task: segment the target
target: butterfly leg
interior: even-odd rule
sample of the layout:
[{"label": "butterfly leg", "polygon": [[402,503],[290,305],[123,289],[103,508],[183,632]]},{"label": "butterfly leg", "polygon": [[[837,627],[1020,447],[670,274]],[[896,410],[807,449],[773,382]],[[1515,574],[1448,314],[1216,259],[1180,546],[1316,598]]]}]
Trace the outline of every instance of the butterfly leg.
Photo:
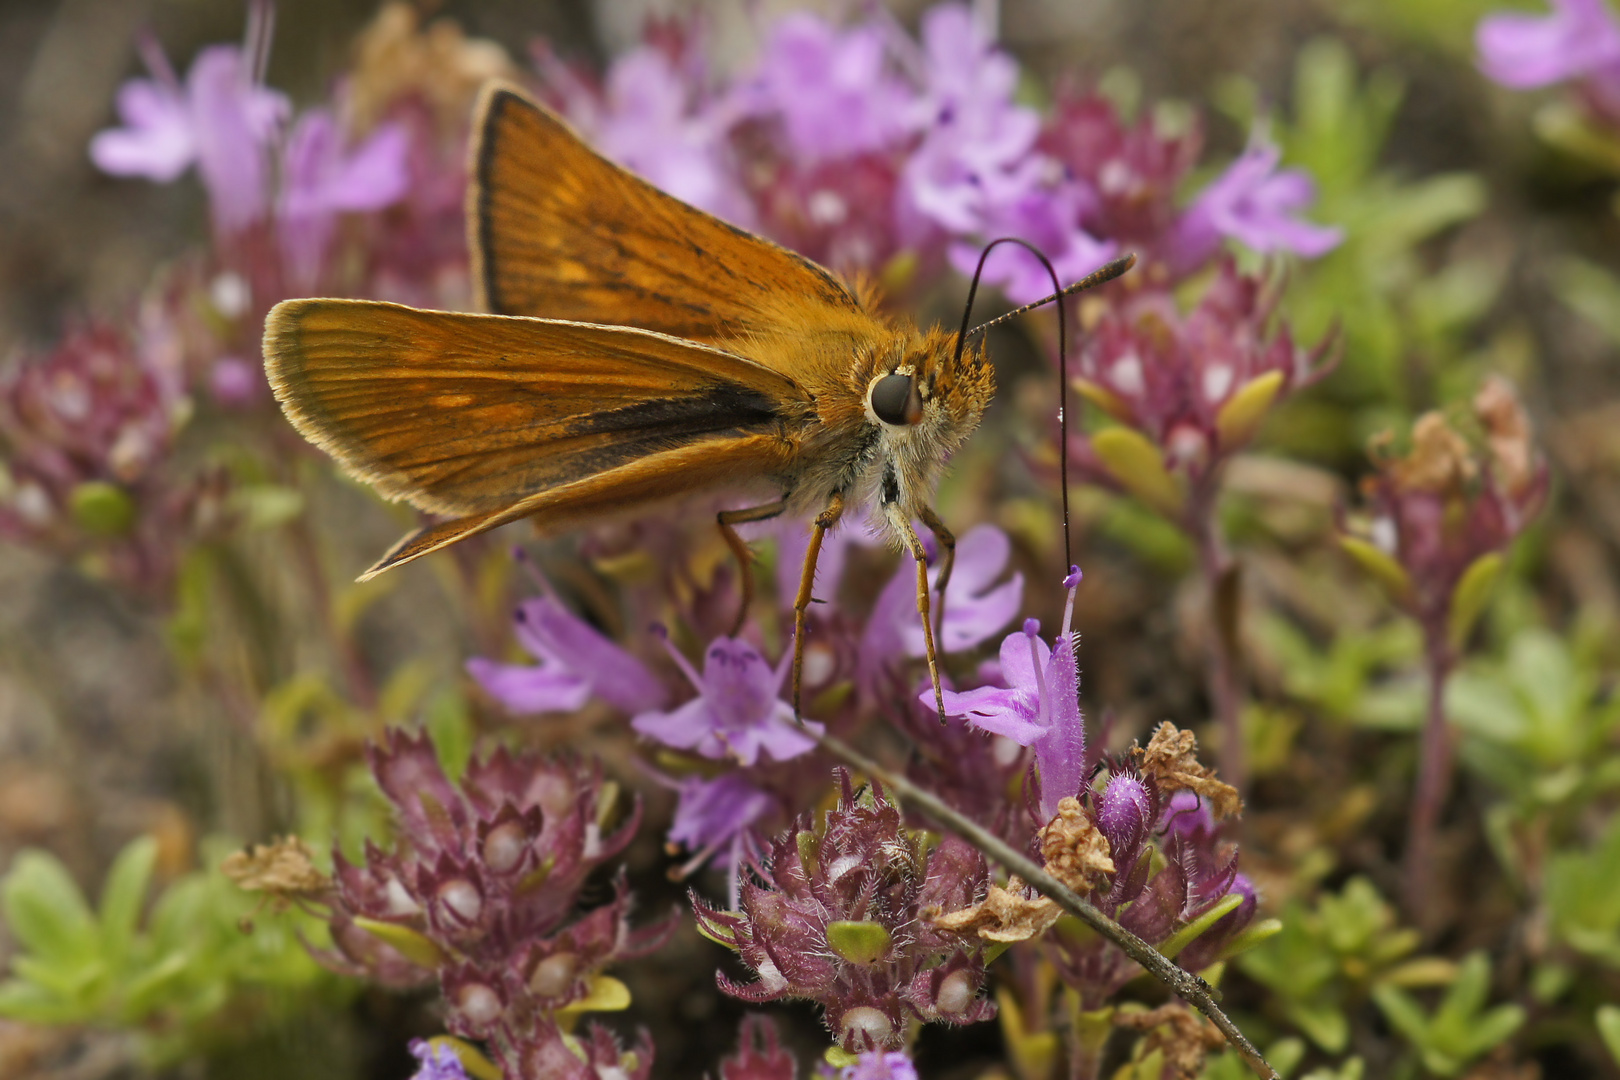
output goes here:
[{"label": "butterfly leg", "polygon": [[792,679],[792,701],[795,718],[801,718],[801,700],[805,629],[807,611],[811,602],[816,568],[825,534],[839,522],[845,510],[845,500],[842,492],[834,491],[826,506],[814,520],[794,607],[794,625]]},{"label": "butterfly leg", "polygon": [[936,590],[939,594],[937,615],[935,619],[936,635],[942,639],[945,616],[946,590],[953,571],[957,540],[932,508],[925,506],[919,516],[923,522],[932,532],[939,546],[940,570],[937,581]]},{"label": "butterfly leg", "polygon": [[884,508],[890,523],[911,554],[916,564],[917,580],[917,609],[922,622],[927,663],[939,719],[942,725],[946,722],[941,683],[938,667],[936,644],[931,612],[927,574],[927,553],[906,515],[898,503],[888,503]]},{"label": "butterfly leg", "polygon": [[734,527],[739,524],[769,520],[778,516],[786,509],[786,499],[756,507],[722,511],[717,514],[717,524],[724,540],[738,564],[742,594],[739,610],[729,636],[735,637],[740,633],[752,604],[754,589],[754,579],[752,571],[753,554]]}]

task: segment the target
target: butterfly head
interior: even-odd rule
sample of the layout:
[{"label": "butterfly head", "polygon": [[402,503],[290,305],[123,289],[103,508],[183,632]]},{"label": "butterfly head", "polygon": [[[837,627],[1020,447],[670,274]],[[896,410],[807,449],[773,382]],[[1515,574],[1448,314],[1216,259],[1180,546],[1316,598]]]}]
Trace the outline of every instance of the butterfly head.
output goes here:
[{"label": "butterfly head", "polygon": [[865,387],[865,419],[877,432],[876,502],[884,518],[898,513],[910,521],[930,507],[941,465],[974,432],[995,390],[992,371],[980,348],[969,349],[958,359],[954,354],[954,336],[938,331],[918,335],[873,366]]}]

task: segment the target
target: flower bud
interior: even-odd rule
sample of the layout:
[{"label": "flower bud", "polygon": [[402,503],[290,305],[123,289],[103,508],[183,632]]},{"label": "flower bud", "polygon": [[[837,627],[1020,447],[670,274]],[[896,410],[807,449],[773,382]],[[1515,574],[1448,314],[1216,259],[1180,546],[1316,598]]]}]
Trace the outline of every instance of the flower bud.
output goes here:
[{"label": "flower bud", "polygon": [[439,886],[435,892],[436,914],[451,927],[457,929],[469,929],[476,926],[483,909],[483,897],[477,887],[471,882],[463,878],[454,878]]},{"label": "flower bud", "polygon": [[950,1017],[962,1014],[977,1000],[978,988],[977,982],[968,970],[958,970],[947,976],[942,982],[936,997],[935,1008],[943,1016]]},{"label": "flower bud", "polygon": [[529,988],[540,997],[553,999],[563,997],[572,986],[578,969],[578,957],[572,952],[563,952],[545,958],[538,963],[528,981]]},{"label": "flower bud", "polygon": [[494,989],[482,983],[471,982],[458,987],[452,1003],[459,1020],[473,1031],[486,1031],[500,1020],[503,1012],[502,1000]]},{"label": "flower bud", "polygon": [[528,846],[528,838],[524,829],[518,822],[509,820],[494,827],[484,839],[482,850],[484,865],[496,874],[506,874],[515,870],[519,865]]},{"label": "flower bud", "polygon": [[1153,799],[1140,778],[1125,772],[1112,777],[1098,803],[1097,825],[1109,842],[1110,850],[1118,859],[1129,859],[1139,848],[1151,826],[1153,815]]},{"label": "flower bud", "polygon": [[840,1019],[840,1044],[847,1049],[881,1046],[889,1039],[893,1031],[893,1024],[881,1010],[871,1006],[858,1006],[845,1011]]}]

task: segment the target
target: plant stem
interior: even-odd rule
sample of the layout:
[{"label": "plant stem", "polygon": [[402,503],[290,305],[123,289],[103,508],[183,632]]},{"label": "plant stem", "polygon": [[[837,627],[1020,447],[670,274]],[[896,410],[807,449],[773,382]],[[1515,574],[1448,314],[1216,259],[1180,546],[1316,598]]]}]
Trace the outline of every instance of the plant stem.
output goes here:
[{"label": "plant stem", "polygon": [[1403,877],[1405,907],[1408,915],[1422,928],[1431,910],[1435,833],[1450,784],[1454,746],[1453,736],[1445,717],[1444,691],[1455,657],[1442,631],[1430,634],[1426,655],[1429,683],[1427,709],[1420,753],[1420,761],[1410,821]]},{"label": "plant stem", "polygon": [[851,767],[881,782],[898,796],[951,829],[987,857],[1022,879],[1125,952],[1128,956],[1207,1016],[1257,1075],[1266,1080],[1280,1080],[1279,1075],[1217,1005],[1217,994],[1203,979],[1177,966],[1140,938],[1119,925],[1025,855],[1018,852],[988,830],[951,807],[937,797],[887,769],[835,737],[824,734],[817,738],[822,748]]},{"label": "plant stem", "polygon": [[1212,507],[1196,516],[1196,531],[1201,567],[1207,591],[1210,632],[1207,689],[1220,730],[1219,765],[1222,779],[1242,791],[1246,790],[1247,766],[1239,683],[1238,629],[1240,596],[1237,563],[1224,551]]}]

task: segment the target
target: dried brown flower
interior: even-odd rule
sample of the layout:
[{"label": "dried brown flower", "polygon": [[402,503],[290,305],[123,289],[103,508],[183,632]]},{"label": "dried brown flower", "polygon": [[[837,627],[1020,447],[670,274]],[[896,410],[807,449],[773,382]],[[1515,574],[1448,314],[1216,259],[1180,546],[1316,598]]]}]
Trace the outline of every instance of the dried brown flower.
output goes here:
[{"label": "dried brown flower", "polygon": [[1172,1003],[1147,1011],[1116,1012],[1112,1021],[1118,1026],[1149,1032],[1136,1052],[1144,1056],[1158,1049],[1164,1056],[1163,1080],[1197,1080],[1203,1073],[1207,1055],[1225,1045],[1225,1038],[1213,1025],[1197,1015],[1184,1004]]},{"label": "dried brown flower", "polygon": [[1040,835],[1041,850],[1047,869],[1076,892],[1085,893],[1100,885],[1107,885],[1099,879],[1116,871],[1108,839],[1097,827],[1076,798],[1066,797],[1060,801],[1058,815],[1045,826]]},{"label": "dried brown flower", "polygon": [[220,867],[222,873],[243,890],[265,892],[281,900],[321,897],[331,888],[331,879],[315,867],[309,847],[297,836],[286,836],[233,853],[223,860]]},{"label": "dried brown flower", "polygon": [[1236,788],[1217,779],[1212,771],[1198,762],[1196,736],[1190,731],[1180,730],[1168,721],[1159,726],[1145,750],[1137,746],[1132,750],[1142,773],[1153,780],[1164,795],[1184,788],[1192,791],[1207,801],[1216,819],[1237,816],[1242,812],[1242,801]]},{"label": "dried brown flower", "polygon": [[1389,432],[1382,432],[1372,440],[1369,451],[1374,460],[1381,462],[1397,488],[1404,491],[1443,494],[1457,493],[1476,476],[1477,470],[1467,442],[1437,410],[1420,415],[1413,428],[1411,448],[1404,457],[1393,452],[1394,436]]},{"label": "dried brown flower", "polygon": [[516,79],[517,71],[503,48],[493,41],[467,37],[456,22],[440,17],[424,27],[415,5],[398,0],[384,5],[357,41],[350,96],[351,120],[357,130],[364,131],[375,125],[394,102],[417,95],[431,108],[442,130],[458,130],[466,124],[474,96],[486,81],[498,78]]},{"label": "dried brown flower", "polygon": [[1497,477],[1507,492],[1518,493],[1528,486],[1534,477],[1533,450],[1531,431],[1527,416],[1510,383],[1500,376],[1491,376],[1484,384],[1474,398],[1473,409],[1485,431]]},{"label": "dried brown flower", "polygon": [[991,883],[984,901],[975,906],[947,913],[927,912],[922,913],[933,925],[948,932],[975,935],[990,942],[1008,943],[1027,940],[1043,933],[1063,915],[1054,901],[1044,896],[1026,897],[1024,884],[1016,877],[1010,880],[1006,888]]}]

